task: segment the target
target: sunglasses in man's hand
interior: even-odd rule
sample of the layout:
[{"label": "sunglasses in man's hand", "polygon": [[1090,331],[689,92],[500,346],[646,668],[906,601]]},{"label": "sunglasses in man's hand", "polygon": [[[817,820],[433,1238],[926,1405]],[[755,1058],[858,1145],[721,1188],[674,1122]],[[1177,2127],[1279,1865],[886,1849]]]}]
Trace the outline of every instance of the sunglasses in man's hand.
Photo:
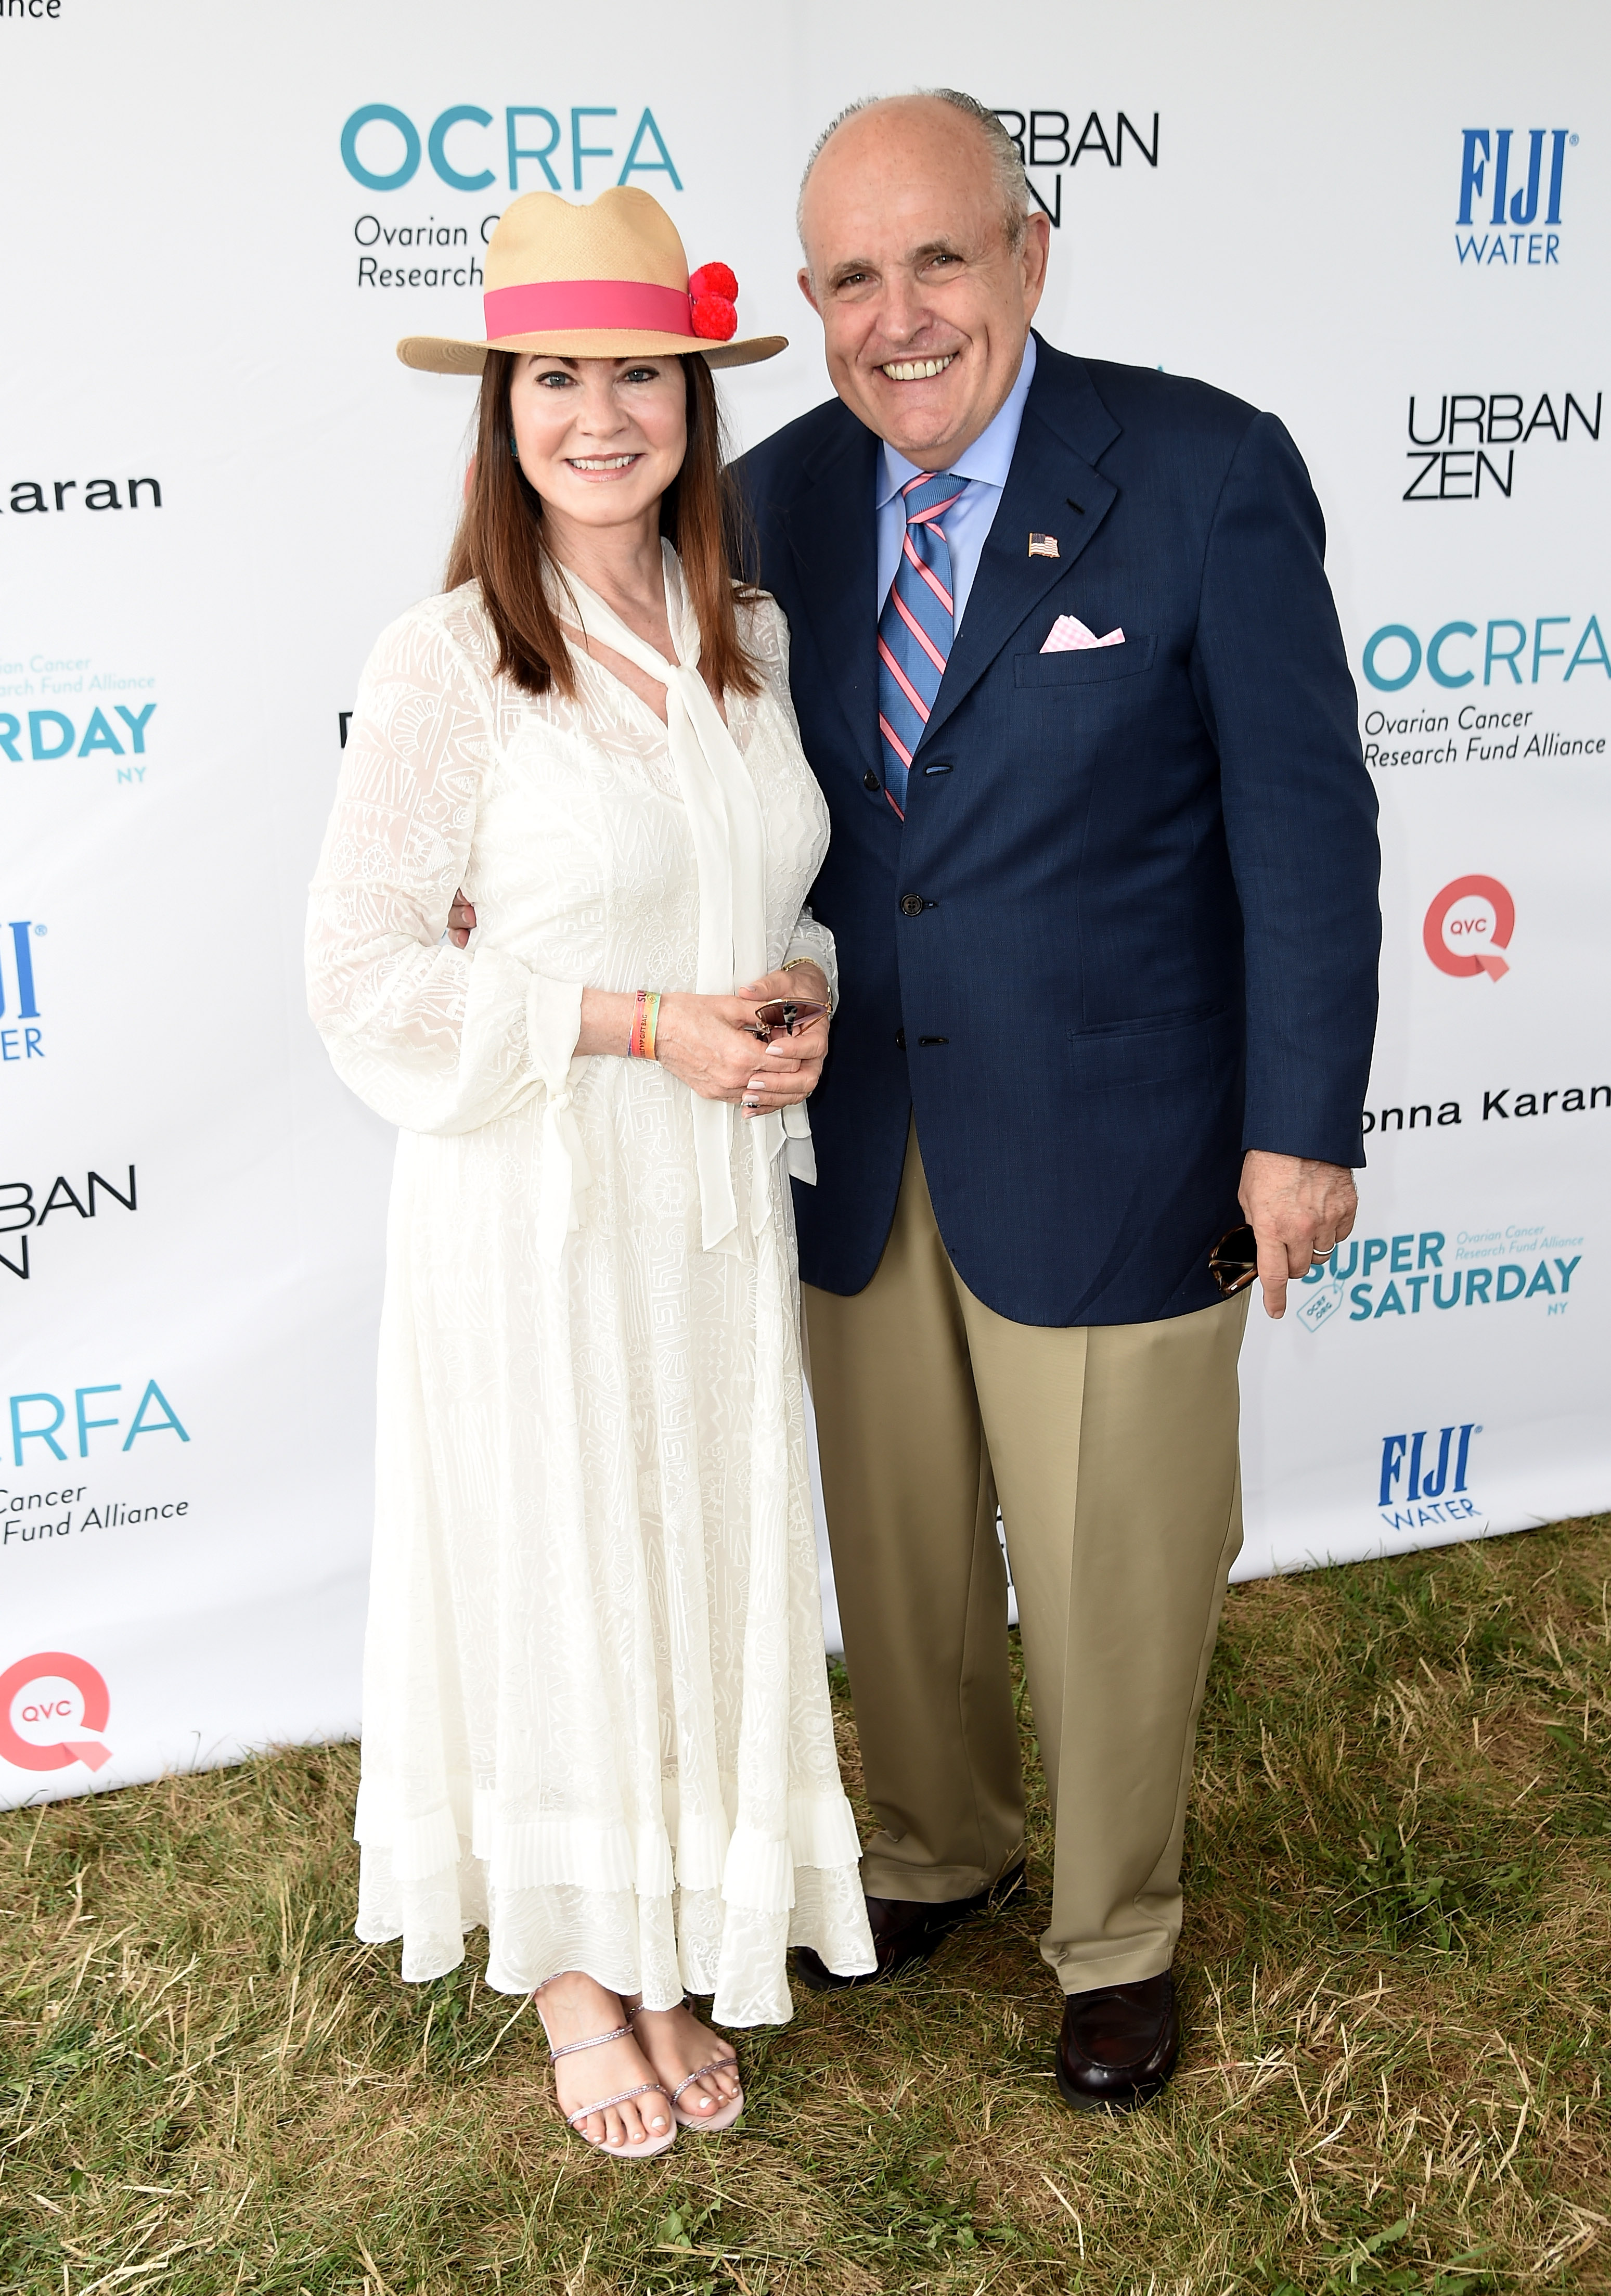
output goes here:
[{"label": "sunglasses in man's hand", "polygon": [[1253,1227],[1244,1224],[1226,1233],[1214,1247],[1209,1256],[1208,1271],[1224,1300],[1234,1296],[1254,1282],[1257,1270],[1257,1247]]},{"label": "sunglasses in man's hand", "polygon": [[778,1034],[793,1036],[828,1011],[826,1004],[820,1002],[773,1000],[756,1007],[756,1024],[752,1032],[761,1042],[768,1042]]}]

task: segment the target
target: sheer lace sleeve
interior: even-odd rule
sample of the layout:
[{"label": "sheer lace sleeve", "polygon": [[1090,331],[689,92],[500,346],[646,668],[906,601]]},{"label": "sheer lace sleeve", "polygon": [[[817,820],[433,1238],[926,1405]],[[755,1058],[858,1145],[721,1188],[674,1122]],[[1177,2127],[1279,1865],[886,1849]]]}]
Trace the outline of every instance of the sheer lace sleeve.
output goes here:
[{"label": "sheer lace sleeve", "polygon": [[808,905],[801,910],[785,954],[784,963],[788,964],[797,958],[809,958],[822,968],[829,983],[830,1005],[837,1010],[839,1001],[839,988],[835,939],[830,931],[814,918]]},{"label": "sheer lace sleeve", "polygon": [[[782,713],[794,742],[799,743],[798,727],[789,685],[789,631],[784,611],[770,594],[765,594],[748,607],[746,637],[770,695]],[[837,1009],[840,998],[835,941],[830,929],[814,918],[808,905],[803,906],[789,938],[783,962],[807,957],[820,965],[829,981],[830,1004]]]},{"label": "sheer lace sleeve", "polygon": [[480,945],[462,952],[444,938],[449,907],[470,853],[481,791],[492,761],[491,698],[466,654],[429,605],[405,616],[382,635],[364,670],[311,898],[307,943],[309,1010],[343,1080],[384,1119],[414,1131],[460,1134],[511,1111],[543,1091],[560,1093],[579,1030],[581,985],[543,978],[504,951]]}]

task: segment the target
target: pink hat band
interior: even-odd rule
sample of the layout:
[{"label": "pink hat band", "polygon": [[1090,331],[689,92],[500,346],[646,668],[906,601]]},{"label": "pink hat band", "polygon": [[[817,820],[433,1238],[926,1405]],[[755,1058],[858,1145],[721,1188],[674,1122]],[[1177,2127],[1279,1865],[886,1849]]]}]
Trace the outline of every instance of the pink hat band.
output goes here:
[{"label": "pink hat band", "polygon": [[573,330],[638,330],[675,334],[696,341],[690,293],[650,283],[602,280],[521,283],[488,291],[483,298],[488,342],[512,336]]}]

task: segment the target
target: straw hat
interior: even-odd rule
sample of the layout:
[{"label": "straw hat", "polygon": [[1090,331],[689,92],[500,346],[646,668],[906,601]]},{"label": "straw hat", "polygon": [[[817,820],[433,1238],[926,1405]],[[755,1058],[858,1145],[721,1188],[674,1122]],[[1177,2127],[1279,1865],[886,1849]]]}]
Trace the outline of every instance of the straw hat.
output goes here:
[{"label": "straw hat", "polygon": [[724,264],[707,265],[690,277],[683,245],[671,217],[652,196],[639,187],[608,188],[588,205],[576,205],[546,190],[523,195],[504,210],[489,243],[485,264],[485,340],[410,336],[397,345],[399,359],[413,367],[438,373],[479,373],[488,348],[573,357],[662,357],[699,351],[714,368],[769,359],[786,348],[786,339],[774,335],[737,339],[736,280]]}]

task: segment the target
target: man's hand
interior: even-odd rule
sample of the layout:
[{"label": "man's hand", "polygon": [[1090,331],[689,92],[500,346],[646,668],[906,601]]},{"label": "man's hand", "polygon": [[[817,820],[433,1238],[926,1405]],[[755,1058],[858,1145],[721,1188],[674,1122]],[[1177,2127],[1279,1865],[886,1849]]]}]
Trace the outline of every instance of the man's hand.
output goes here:
[{"label": "man's hand", "polygon": [[1350,1234],[1357,1213],[1357,1194],[1350,1169],[1331,1163],[1268,1152],[1247,1150],[1238,1196],[1256,1239],[1258,1272],[1267,1315],[1277,1320],[1284,1315],[1288,1283],[1306,1275],[1312,1265],[1329,1257],[1336,1243]]},{"label": "man's hand", "polygon": [[[829,1046],[829,1018],[826,1012],[797,1025],[793,1036],[777,1036],[760,1055],[740,1103],[747,1113],[765,1113],[806,1099],[816,1087]],[[820,968],[812,963],[776,972],[740,988],[736,994],[750,1008],[773,1001],[830,1003],[829,985]]]},{"label": "man's hand", "polygon": [[806,1100],[815,1087],[829,1043],[826,1013],[799,1026],[794,1036],[779,1036],[765,1046],[754,1036],[756,1006],[776,999],[827,1003],[827,983],[814,965],[775,972],[740,988],[732,999],[683,993],[663,996],[657,1029],[657,1058],[700,1096],[736,1103],[746,1118]]}]

